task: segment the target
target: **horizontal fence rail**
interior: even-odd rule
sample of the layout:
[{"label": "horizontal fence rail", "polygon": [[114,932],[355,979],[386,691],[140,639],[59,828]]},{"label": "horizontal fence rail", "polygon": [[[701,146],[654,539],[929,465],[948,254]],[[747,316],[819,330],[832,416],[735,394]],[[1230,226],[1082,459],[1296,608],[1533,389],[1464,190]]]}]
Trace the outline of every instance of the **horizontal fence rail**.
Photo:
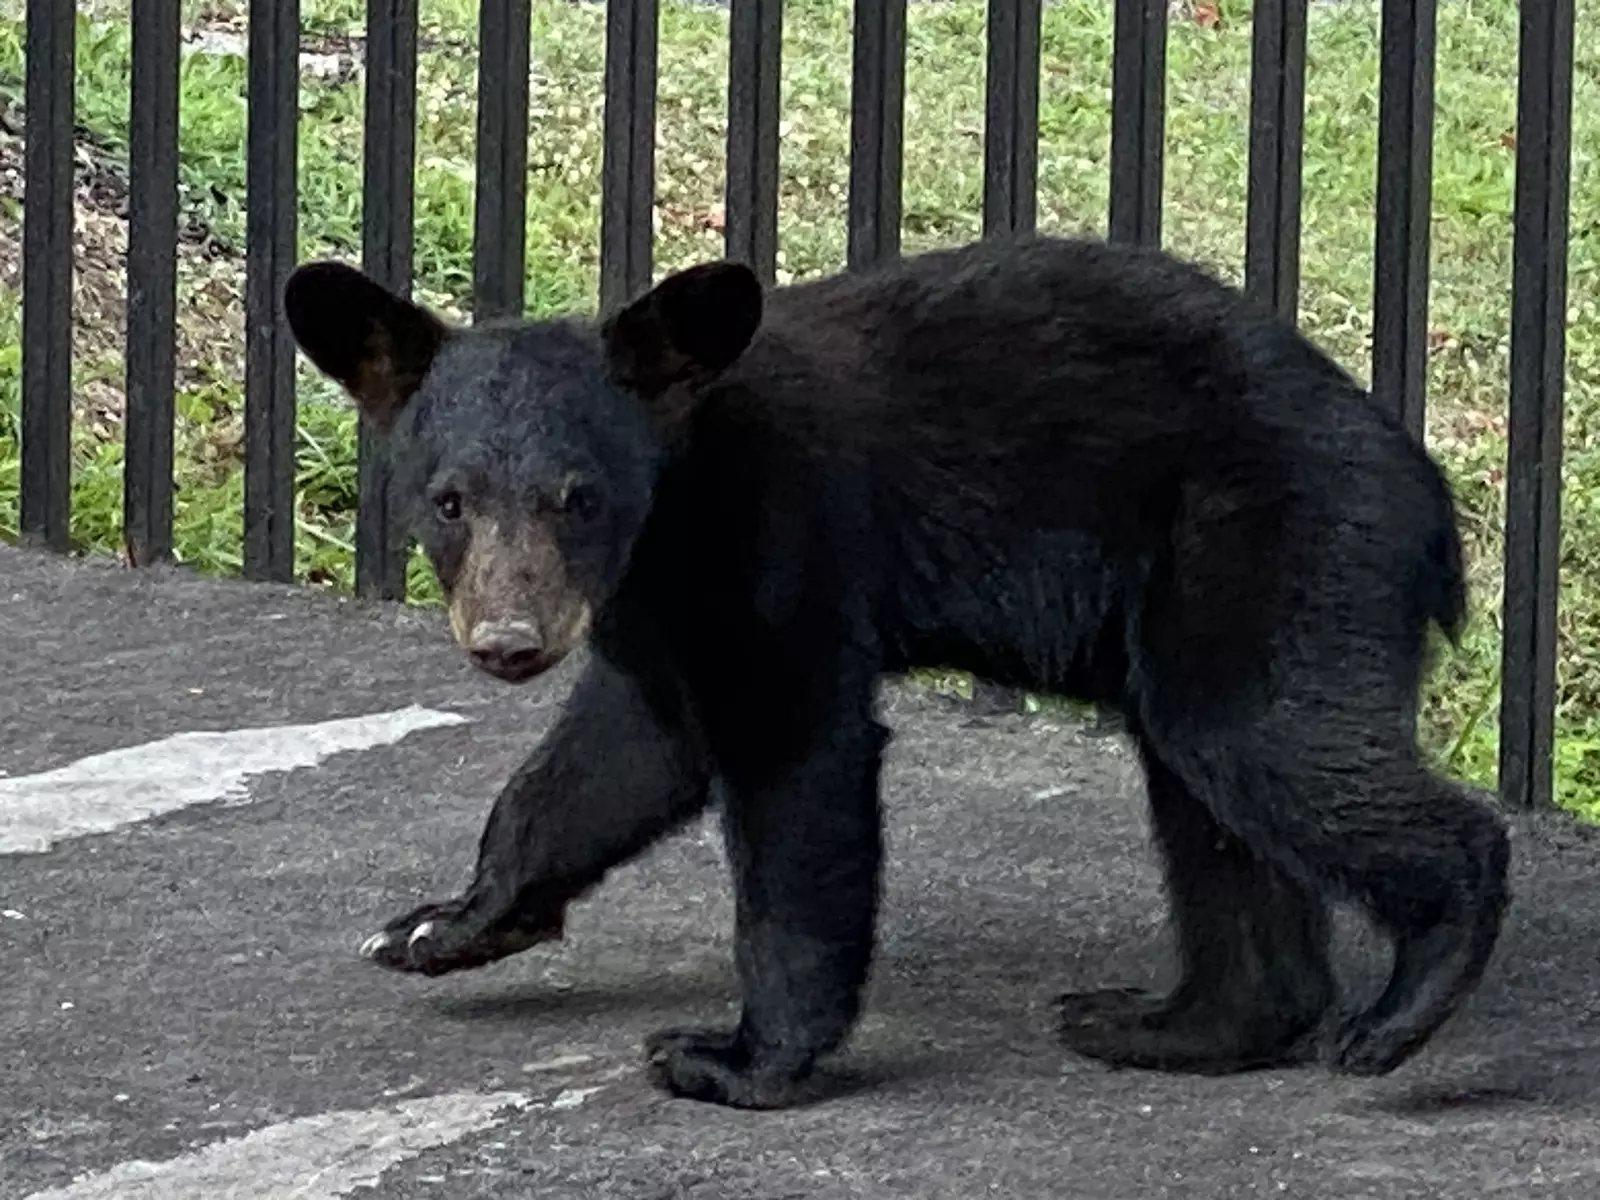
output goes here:
[{"label": "horizontal fence rail", "polygon": [[[1574,0],[1523,0],[1520,32],[1512,291],[1500,786],[1509,802],[1532,807],[1552,801],[1567,229],[1571,166]],[[295,349],[280,308],[283,284],[295,264],[300,0],[250,5],[248,20],[243,573],[252,579],[291,580],[294,560]],[[132,31],[124,513],[125,555],[136,566],[172,557],[180,0],[134,0]],[[27,0],[20,530],[24,539],[62,551],[70,548],[75,10],[68,0]],[[1382,0],[1373,318],[1373,396],[1413,431],[1424,428],[1436,0]],[[1245,288],[1263,304],[1293,319],[1298,306],[1301,178],[1307,60],[1307,0],[1255,0],[1249,105]],[[472,308],[475,320],[521,314],[525,287],[531,0],[480,0]],[[606,11],[599,307],[612,311],[652,279],[659,0],[609,0]],[[412,283],[419,0],[367,0],[362,265],[378,280],[404,293]],[[908,0],[854,0],[845,266],[859,271],[900,254]],[[782,0],[729,0],[724,252],[772,282],[777,270]],[[1153,246],[1161,241],[1168,0],[1114,0],[1108,237]],[[985,236],[1036,226],[1042,0],[988,0],[982,222]],[[355,585],[361,596],[403,598],[408,547],[392,519],[386,446],[363,421],[359,431]]]}]

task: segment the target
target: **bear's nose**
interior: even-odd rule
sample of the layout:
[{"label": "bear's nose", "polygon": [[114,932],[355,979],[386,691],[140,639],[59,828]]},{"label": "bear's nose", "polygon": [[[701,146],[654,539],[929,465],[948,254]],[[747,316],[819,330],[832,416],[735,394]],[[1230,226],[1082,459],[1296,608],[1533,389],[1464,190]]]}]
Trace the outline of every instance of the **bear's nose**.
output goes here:
[{"label": "bear's nose", "polygon": [[534,625],[525,621],[478,622],[473,628],[467,647],[470,657],[477,666],[498,678],[511,682],[521,682],[539,673],[543,666],[545,657],[542,637]]}]

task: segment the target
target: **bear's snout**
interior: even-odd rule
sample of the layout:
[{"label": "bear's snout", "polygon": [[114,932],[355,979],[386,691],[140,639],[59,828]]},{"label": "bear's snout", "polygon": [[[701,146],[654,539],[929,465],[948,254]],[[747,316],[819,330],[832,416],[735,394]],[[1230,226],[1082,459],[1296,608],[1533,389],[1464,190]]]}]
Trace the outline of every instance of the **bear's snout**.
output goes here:
[{"label": "bear's snout", "polygon": [[465,648],[475,665],[492,675],[507,682],[520,683],[533,678],[553,665],[553,656],[547,651],[544,640],[538,628],[528,621],[479,621],[472,629]]}]

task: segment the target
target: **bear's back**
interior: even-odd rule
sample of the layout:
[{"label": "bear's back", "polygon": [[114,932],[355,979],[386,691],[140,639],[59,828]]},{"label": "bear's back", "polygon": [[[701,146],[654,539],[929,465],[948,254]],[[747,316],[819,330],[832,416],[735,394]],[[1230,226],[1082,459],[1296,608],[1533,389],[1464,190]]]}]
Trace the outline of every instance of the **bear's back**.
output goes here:
[{"label": "bear's back", "polygon": [[1141,500],[1196,472],[1301,461],[1314,468],[1314,448],[1344,431],[1367,443],[1362,453],[1390,453],[1381,444],[1397,434],[1351,379],[1289,326],[1197,268],[1156,251],[1095,241],[1023,235],[917,256],[871,271],[771,291],[762,328],[747,352],[710,396],[708,428],[733,429],[831,467],[864,470],[884,500],[937,508],[954,499],[1005,513],[1013,528],[1056,519],[1091,528],[1136,517]]}]

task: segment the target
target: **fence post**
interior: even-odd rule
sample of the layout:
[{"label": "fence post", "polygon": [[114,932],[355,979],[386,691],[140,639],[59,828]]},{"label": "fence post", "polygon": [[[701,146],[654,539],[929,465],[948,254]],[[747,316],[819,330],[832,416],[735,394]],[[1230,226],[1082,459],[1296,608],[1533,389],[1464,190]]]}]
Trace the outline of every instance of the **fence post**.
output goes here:
[{"label": "fence post", "polygon": [[530,0],[481,0],[479,15],[479,57],[474,242],[473,320],[522,315],[524,305],[530,30]]},{"label": "fence post", "polygon": [[20,533],[59,552],[69,545],[71,492],[72,315],[75,5],[57,0],[28,0],[25,16],[25,189],[23,260]]},{"label": "fence post", "polygon": [[1109,220],[1109,238],[1114,241],[1159,245],[1161,236],[1167,0],[1116,0],[1114,23]]},{"label": "fence post", "polygon": [[1380,67],[1378,160],[1376,203],[1372,393],[1410,430],[1420,438],[1424,429],[1426,381],[1436,20],[1434,0],[1383,0]]},{"label": "fence post", "polygon": [[1298,304],[1307,0],[1256,0],[1253,11],[1250,123],[1245,268],[1245,289],[1274,311],[1292,321],[1297,318]]},{"label": "fence post", "polygon": [[604,141],[603,152],[599,308],[610,313],[649,285],[652,271],[658,19],[658,0],[608,0],[606,20]]},{"label": "fence post", "polygon": [[[366,81],[363,146],[363,270],[396,294],[410,295],[412,279],[418,0],[367,0]],[[387,440],[376,432],[364,416],[358,418],[358,505],[355,546],[355,589],[359,596],[404,599],[407,539],[392,507],[390,491],[391,469]]]},{"label": "fence post", "polygon": [[125,453],[124,458],[124,547],[130,563],[141,566],[170,557],[172,545],[177,221],[180,0],[134,0],[132,11],[132,72],[129,149],[129,222],[127,264]]},{"label": "fence post", "polygon": [[730,259],[746,262],[767,285],[773,283],[776,267],[782,0],[731,0],[726,186],[725,191],[725,255]]},{"label": "fence post", "polygon": [[847,266],[852,270],[863,269],[899,255],[902,191],[906,0],[856,0],[854,9],[850,177],[848,203]]},{"label": "fence post", "polygon": [[295,434],[296,430],[295,345],[280,307],[283,288],[295,264],[297,234],[298,50],[300,0],[280,0],[250,7],[248,32],[245,457],[244,482],[244,576],[288,582],[294,575]]},{"label": "fence post", "polygon": [[983,230],[986,236],[1003,232],[1027,232],[1035,228],[1037,201],[1037,158],[1039,127],[1041,0],[990,0],[987,48]]},{"label": "fence post", "polygon": [[1505,582],[1499,769],[1499,790],[1509,804],[1523,808],[1548,806],[1552,801],[1560,533],[1560,505],[1574,36],[1574,0],[1523,0],[1521,7],[1510,358],[1509,437],[1506,488]]}]

